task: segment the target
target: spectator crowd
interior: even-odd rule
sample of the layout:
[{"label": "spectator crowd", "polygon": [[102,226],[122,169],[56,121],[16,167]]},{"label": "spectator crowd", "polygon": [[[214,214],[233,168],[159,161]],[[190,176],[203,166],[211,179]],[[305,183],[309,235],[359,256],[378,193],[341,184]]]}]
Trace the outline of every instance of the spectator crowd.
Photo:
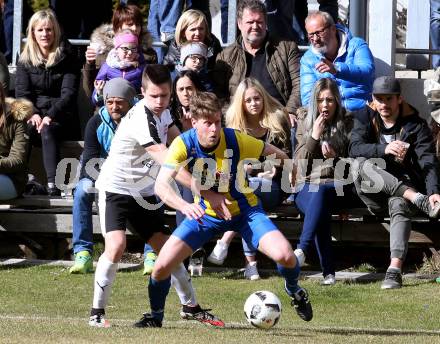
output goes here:
[{"label": "spectator crowd", "polygon": [[[61,141],[84,139],[80,176],[74,192],[73,221],[73,250],[76,258],[70,273],[92,272],[93,233],[92,206],[98,193],[101,225],[106,249],[99,259],[95,274],[95,289],[89,325],[106,327],[105,310],[118,263],[125,249],[127,222],[145,243],[144,274],[151,274],[149,290],[152,311],[134,325],[140,327],[161,327],[165,300],[171,282],[182,303],[181,317],[224,327],[223,321],[199,306],[182,260],[201,249],[204,243],[215,236],[219,239],[208,259],[213,264],[223,265],[233,236],[241,234],[245,261],[245,278],[259,280],[256,255],[258,249],[275,261],[298,315],[308,322],[313,316],[308,293],[296,283],[299,272],[315,244],[323,274],[323,286],[336,283],[331,234],[331,215],[349,207],[365,206],[373,213],[386,213],[390,218],[390,262],[382,289],[402,288],[402,269],[407,251],[412,217],[421,212],[434,220],[440,216],[439,115],[434,115],[430,127],[419,112],[403,98],[399,81],[393,75],[375,78],[374,58],[365,40],[353,36],[347,27],[338,22],[337,1],[319,1],[321,10],[308,14],[306,1],[279,1],[239,0],[237,6],[237,24],[239,33],[235,41],[223,49],[219,39],[211,32],[211,18],[205,1],[167,1],[150,1],[147,28],[137,4],[121,2],[114,10],[110,25],[104,10],[99,18],[82,17],[82,25],[58,19],[72,16],[60,1],[51,1],[52,9],[39,10],[30,17],[27,28],[27,39],[18,61],[15,82],[15,99],[8,98],[9,76],[4,55],[0,58],[0,201],[12,199],[23,195],[27,182],[27,167],[33,146],[41,146],[46,177],[45,193],[50,196],[62,195],[55,180]],[[295,250],[264,214],[283,203],[290,196],[289,206],[295,206],[304,217],[301,236]],[[80,88],[94,109],[81,138],[77,104]],[[164,233],[161,200],[176,211],[176,231],[170,237]],[[66,38],[90,36],[83,64]],[[438,14],[438,1],[431,1],[432,19]],[[222,14],[222,41],[225,41],[225,18]],[[308,43],[308,50],[302,55],[297,47]],[[354,175],[352,183],[345,183],[347,173]],[[222,1],[222,10],[227,12],[227,1]],[[165,43],[159,47],[151,45],[153,41]],[[237,187],[237,182],[247,188],[246,192]],[[438,39],[438,29],[431,39]]]}]

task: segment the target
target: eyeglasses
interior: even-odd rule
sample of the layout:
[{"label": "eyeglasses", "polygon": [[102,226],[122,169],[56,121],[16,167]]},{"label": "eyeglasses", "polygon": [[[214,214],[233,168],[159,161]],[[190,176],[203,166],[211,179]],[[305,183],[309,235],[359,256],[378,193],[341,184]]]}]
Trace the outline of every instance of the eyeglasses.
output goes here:
[{"label": "eyeglasses", "polygon": [[138,50],[138,48],[136,47],[131,48],[122,46],[118,48],[120,48],[124,53],[129,53],[127,52],[136,53]]},{"label": "eyeglasses", "polygon": [[308,39],[310,40],[314,39],[315,34],[316,35],[320,38],[323,38],[324,35],[326,30],[331,26],[329,25],[328,25],[323,28],[323,29],[310,33],[307,34]]},{"label": "eyeglasses", "polygon": [[205,58],[203,56],[199,55],[189,55],[189,57],[194,63],[200,61],[200,62],[204,62]]},{"label": "eyeglasses", "polygon": [[321,104],[325,101],[330,104],[334,103],[335,102],[335,98],[327,97],[323,98],[317,98],[317,102],[320,104]]}]

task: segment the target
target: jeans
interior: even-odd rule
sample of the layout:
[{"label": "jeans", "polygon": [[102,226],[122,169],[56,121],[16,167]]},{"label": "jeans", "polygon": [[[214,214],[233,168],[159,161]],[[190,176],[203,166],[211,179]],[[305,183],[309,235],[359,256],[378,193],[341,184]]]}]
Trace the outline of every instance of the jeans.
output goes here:
[{"label": "jeans", "polygon": [[[440,49],[440,0],[430,0],[430,33],[431,45],[432,49]],[[440,67],[440,55],[432,55],[432,67],[435,69]]]},{"label": "jeans", "polygon": [[145,259],[147,254],[153,252],[154,254],[154,251],[152,247],[147,243],[144,245],[144,257]]},{"label": "jeans", "polygon": [[[268,25],[269,31],[286,39],[293,40],[299,44],[303,45],[307,45],[307,34],[305,28],[305,20],[308,14],[308,0],[265,0],[268,13]],[[337,0],[318,0],[319,6],[319,10],[327,12],[331,15],[336,23],[338,19],[338,4]]]},{"label": "jeans", "polygon": [[74,192],[73,215],[73,250],[75,254],[81,251],[87,251],[91,253],[93,250],[93,234],[92,211],[92,207],[95,194],[89,191],[94,187],[94,182],[88,178],[82,178],[77,184]]},{"label": "jeans", "polygon": [[4,41],[5,46],[4,55],[8,63],[12,63],[12,56],[13,34],[13,20],[14,0],[6,0],[4,6],[3,20],[3,24],[5,43]]},{"label": "jeans", "polygon": [[356,187],[359,197],[365,204],[371,212],[381,215],[387,212],[387,208],[390,218],[390,254],[391,258],[405,259],[407,253],[409,236],[411,231],[411,222],[410,218],[418,212],[417,208],[408,201],[402,197],[404,192],[409,188],[388,172],[375,166],[370,166],[383,182],[383,187],[372,192],[368,192],[360,187],[361,182],[370,180],[372,174],[364,173],[364,165],[368,162],[363,162],[360,166],[360,177],[355,181]]},{"label": "jeans", "polygon": [[1,201],[15,198],[18,196],[16,190],[12,181],[8,176],[4,174],[0,174],[0,199]]},{"label": "jeans", "polygon": [[[265,211],[270,211],[281,203],[283,195],[280,184],[277,182],[270,179],[255,177],[249,177],[249,184],[250,188],[254,189],[255,195],[259,198],[262,205]],[[242,243],[244,254],[247,256],[255,256],[257,249],[243,239],[242,238]]]},{"label": "jeans", "polygon": [[335,274],[335,270],[333,258],[331,228],[331,222],[333,210],[343,207],[345,199],[350,195],[351,185],[344,189],[344,196],[338,197],[336,191],[337,181],[330,181],[322,184],[315,184],[305,183],[302,188],[298,185],[300,189],[295,195],[295,202],[296,206],[304,215],[303,229],[297,247],[302,250],[307,254],[314,240],[324,277],[330,274]]},{"label": "jeans", "polygon": [[[154,41],[160,42],[161,33],[174,33],[176,25],[182,10],[182,0],[151,0],[148,18],[147,30],[150,32]],[[154,47],[158,57],[158,63],[161,64],[166,53],[166,49],[162,47]]]},{"label": "jeans", "polygon": [[228,35],[228,4],[229,0],[221,0],[221,39],[223,43],[227,43]]}]

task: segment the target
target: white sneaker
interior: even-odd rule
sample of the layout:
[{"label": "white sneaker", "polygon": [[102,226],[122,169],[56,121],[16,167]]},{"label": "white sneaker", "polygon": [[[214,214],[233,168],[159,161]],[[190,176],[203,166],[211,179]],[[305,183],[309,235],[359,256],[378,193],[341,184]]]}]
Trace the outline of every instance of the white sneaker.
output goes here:
[{"label": "white sneaker", "polygon": [[109,328],[110,326],[110,325],[109,321],[105,319],[103,314],[100,313],[89,317],[89,326],[103,328]]},{"label": "white sneaker", "polygon": [[298,248],[294,250],[294,253],[297,259],[297,261],[300,267],[304,266],[305,260],[306,258],[304,253],[303,250]]},{"label": "white sneaker", "polygon": [[258,272],[257,266],[257,262],[252,262],[248,264],[247,264],[245,268],[244,274],[245,278],[246,278],[252,281],[260,279],[260,276]]},{"label": "white sneaker", "polygon": [[334,285],[336,282],[335,275],[331,274],[327,274],[321,282],[321,285]]},{"label": "white sneaker", "polygon": [[217,240],[217,243],[213,250],[207,259],[210,263],[218,265],[222,265],[227,256],[228,252],[228,247],[230,246],[226,244],[220,240]]},{"label": "white sneaker", "polygon": [[203,263],[205,255],[205,252],[203,248],[201,248],[194,251],[189,260],[188,269],[190,273],[190,275],[195,277],[198,276],[202,276],[203,267]]}]

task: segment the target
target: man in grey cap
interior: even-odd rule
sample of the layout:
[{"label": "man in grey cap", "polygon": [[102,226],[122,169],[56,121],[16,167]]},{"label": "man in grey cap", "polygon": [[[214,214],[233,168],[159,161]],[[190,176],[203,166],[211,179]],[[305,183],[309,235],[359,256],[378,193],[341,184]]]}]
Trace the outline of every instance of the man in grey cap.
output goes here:
[{"label": "man in grey cap", "polygon": [[88,122],[85,130],[84,139],[84,150],[82,155],[80,177],[79,181],[75,189],[73,211],[73,249],[75,256],[75,264],[70,268],[69,272],[73,274],[92,272],[93,263],[92,259],[93,243],[92,206],[94,198],[94,183],[98,174],[99,162],[101,162],[107,157],[115,131],[122,118],[134,103],[134,98],[136,94],[135,90],[128,81],[122,78],[115,78],[108,81],[105,86],[103,92],[105,105],[100,108],[97,114],[92,117]]},{"label": "man in grey cap", "polygon": [[[438,218],[440,210],[440,199],[439,168],[434,148],[431,132],[425,120],[420,117],[416,109],[404,101],[401,95],[400,83],[394,77],[383,76],[376,79],[373,84],[373,102],[355,114],[354,123],[350,145],[350,156],[359,159],[361,166],[360,179],[374,181],[363,172],[365,165],[373,166],[373,170],[377,171],[376,175],[380,176],[383,187],[379,190],[368,193],[361,187],[357,187],[358,195],[373,213],[381,213],[388,207],[390,219],[390,241],[391,261],[381,288],[386,289],[393,289],[402,287],[402,279],[401,270],[408,248],[408,241],[411,229],[411,217],[421,210],[433,218]],[[376,158],[375,167],[368,159]],[[377,159],[383,159],[381,164],[377,163]]]}]

